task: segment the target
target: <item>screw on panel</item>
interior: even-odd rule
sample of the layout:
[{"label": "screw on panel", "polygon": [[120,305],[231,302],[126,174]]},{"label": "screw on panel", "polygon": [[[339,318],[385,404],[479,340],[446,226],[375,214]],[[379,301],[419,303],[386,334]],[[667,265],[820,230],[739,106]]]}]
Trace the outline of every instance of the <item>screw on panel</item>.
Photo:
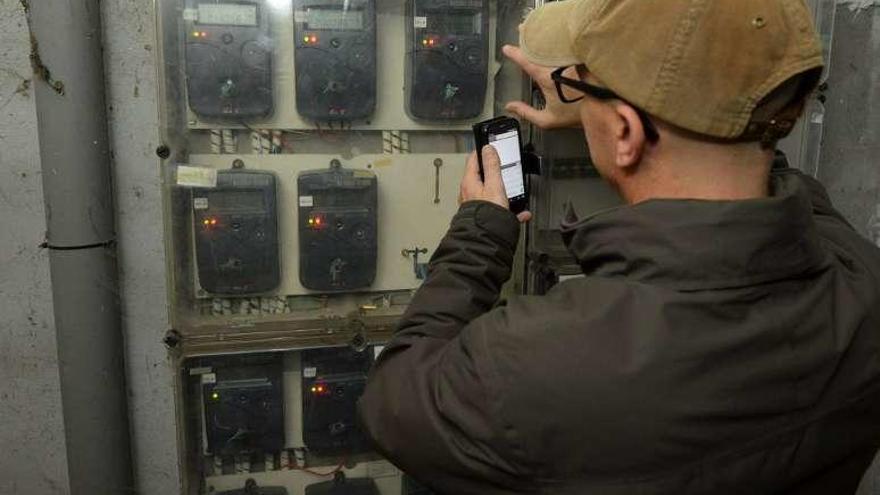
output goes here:
[{"label": "screw on panel", "polygon": [[161,159],[166,159],[170,157],[171,151],[169,147],[164,144],[157,147],[156,152],[157,156]]},{"label": "screw on panel", "polygon": [[176,348],[179,344],[181,340],[181,336],[179,332],[173,329],[171,329],[166,332],[163,342],[167,347],[171,349]]},{"label": "screw on panel", "polygon": [[362,332],[362,329],[352,337],[350,342],[350,346],[354,351],[359,352],[363,352],[366,348],[367,344],[367,340],[365,336]]},{"label": "screw on panel", "polygon": [[232,163],[232,168],[235,169],[242,169],[245,167],[245,163],[240,159],[235,159]]}]

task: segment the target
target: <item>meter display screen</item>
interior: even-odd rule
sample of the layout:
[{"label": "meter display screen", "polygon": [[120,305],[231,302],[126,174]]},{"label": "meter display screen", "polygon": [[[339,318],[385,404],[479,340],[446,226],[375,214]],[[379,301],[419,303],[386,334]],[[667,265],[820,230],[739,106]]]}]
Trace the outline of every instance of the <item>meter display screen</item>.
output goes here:
[{"label": "meter display screen", "polygon": [[260,210],[265,208],[263,195],[259,192],[245,191],[231,191],[227,192],[215,192],[210,197],[210,206],[217,209],[224,210],[231,209]]},{"label": "meter display screen", "polygon": [[217,25],[246,26],[258,26],[258,15],[257,6],[253,4],[233,4],[198,4],[198,24]]},{"label": "meter display screen", "polygon": [[349,10],[318,8],[310,8],[307,12],[307,20],[308,29],[319,30],[330,30],[347,31],[360,30],[364,29],[364,13],[360,10]]},{"label": "meter display screen", "polygon": [[427,17],[427,30],[432,33],[469,36],[480,34],[482,26],[481,18],[481,14],[451,12],[447,13],[439,12],[435,12]]}]

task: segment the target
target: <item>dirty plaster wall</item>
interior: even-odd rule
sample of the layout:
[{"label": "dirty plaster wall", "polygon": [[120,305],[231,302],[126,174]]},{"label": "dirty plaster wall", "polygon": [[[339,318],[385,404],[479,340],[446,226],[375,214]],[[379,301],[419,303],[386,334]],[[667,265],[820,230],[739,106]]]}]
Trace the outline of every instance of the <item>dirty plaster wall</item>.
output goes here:
[{"label": "dirty plaster wall", "polygon": [[[69,493],[47,252],[38,247],[44,241],[45,226],[37,130],[29,57],[29,36],[20,0],[0,0],[0,309],[0,444],[5,448],[0,460],[0,495],[36,495]],[[134,492],[142,494],[179,494],[178,465],[173,410],[173,384],[166,351],[161,341],[168,324],[165,293],[160,188],[155,153],[159,133],[156,97],[155,28],[152,1],[110,0],[102,2],[108,111],[114,167],[122,299],[134,467],[137,483]]]},{"label": "dirty plaster wall", "polygon": [[836,14],[831,62],[828,84],[824,134],[817,177],[825,184],[835,204],[859,231],[867,235],[869,221],[880,203],[880,2],[868,0],[839,1]]},{"label": "dirty plaster wall", "polygon": [[167,495],[180,493],[175,421],[173,376],[167,351],[162,341],[169,326],[166,293],[161,191],[158,159],[155,153],[159,140],[157,81],[158,73],[154,6],[152,1],[104,0],[102,6],[110,140],[114,161],[115,186],[123,323],[127,344],[127,368],[134,468],[137,492],[143,495]]},{"label": "dirty plaster wall", "polygon": [[4,448],[0,460],[0,495],[63,494],[68,492],[66,460],[52,301],[47,252],[38,246],[44,241],[46,224],[44,213],[36,119],[29,58],[29,38],[25,20],[19,0],[0,0],[0,444]]}]

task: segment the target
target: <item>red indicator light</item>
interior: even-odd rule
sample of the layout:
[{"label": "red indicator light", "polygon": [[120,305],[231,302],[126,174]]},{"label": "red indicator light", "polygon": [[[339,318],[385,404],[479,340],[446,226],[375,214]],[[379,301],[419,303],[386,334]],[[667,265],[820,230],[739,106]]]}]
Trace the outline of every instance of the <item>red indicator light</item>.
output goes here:
[{"label": "red indicator light", "polygon": [[313,43],[313,44],[318,42],[318,37],[314,35],[312,35],[310,39],[311,43]]},{"label": "red indicator light", "polygon": [[436,44],[436,39],[433,39],[433,38],[429,40],[429,45],[432,46]]},{"label": "red indicator light", "polygon": [[207,33],[205,32],[201,32],[201,37],[207,37]]},{"label": "red indicator light", "polygon": [[320,226],[322,222],[322,221],[320,217],[317,217],[315,220],[316,225]]},{"label": "red indicator light", "polygon": [[216,225],[218,223],[217,219],[211,219],[210,223],[212,224],[210,225]]}]

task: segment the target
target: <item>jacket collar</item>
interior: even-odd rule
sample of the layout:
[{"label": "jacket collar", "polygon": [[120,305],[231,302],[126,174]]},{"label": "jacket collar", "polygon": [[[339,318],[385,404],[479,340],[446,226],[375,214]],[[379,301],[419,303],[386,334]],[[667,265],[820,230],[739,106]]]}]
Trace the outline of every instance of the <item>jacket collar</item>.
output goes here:
[{"label": "jacket collar", "polygon": [[771,182],[772,192],[770,198],[740,201],[654,200],[604,211],[579,221],[571,208],[562,227],[564,241],[588,276],[618,277],[685,290],[696,290],[730,288],[770,282],[823,269],[828,262],[814,224],[809,194],[798,174],[784,172],[773,175]]}]

